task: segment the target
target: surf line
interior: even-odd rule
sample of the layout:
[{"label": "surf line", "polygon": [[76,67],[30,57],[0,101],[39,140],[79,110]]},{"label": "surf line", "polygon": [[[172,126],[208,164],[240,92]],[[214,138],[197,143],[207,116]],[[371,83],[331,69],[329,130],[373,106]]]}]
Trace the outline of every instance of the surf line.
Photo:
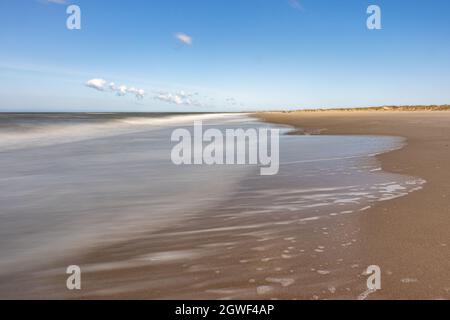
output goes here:
[{"label": "surf line", "polygon": [[241,128],[233,129],[227,129],[223,132],[216,128],[211,128],[204,131],[202,121],[194,121],[193,136],[190,131],[184,128],[175,129],[172,133],[171,138],[171,142],[179,142],[172,148],[171,155],[171,160],[176,165],[235,165],[255,165],[260,164],[260,175],[274,175],[278,173],[279,169],[279,129],[267,128],[250,128],[246,130]]}]

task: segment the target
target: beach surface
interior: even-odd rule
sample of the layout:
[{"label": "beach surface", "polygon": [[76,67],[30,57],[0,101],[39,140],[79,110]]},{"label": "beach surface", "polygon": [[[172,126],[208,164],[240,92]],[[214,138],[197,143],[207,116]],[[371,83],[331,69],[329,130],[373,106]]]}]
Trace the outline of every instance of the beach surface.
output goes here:
[{"label": "beach surface", "polygon": [[364,263],[380,265],[382,272],[382,290],[372,294],[370,298],[383,299],[450,299],[450,182],[450,113],[443,111],[416,111],[412,112],[402,111],[363,111],[357,112],[323,111],[321,112],[262,113],[257,116],[272,123],[286,124],[298,128],[297,134],[354,135],[385,135],[406,137],[408,143],[404,148],[377,156],[384,171],[415,176],[425,179],[427,183],[422,190],[403,197],[380,203],[368,210],[367,214],[356,217],[362,227],[360,246],[364,252]]},{"label": "beach surface", "polygon": [[[207,123],[219,129],[265,127],[285,128],[280,139],[280,173],[274,176],[260,176],[258,166],[221,166],[175,167],[170,160],[170,134],[177,126],[190,127],[190,121],[154,129],[154,119],[133,119],[131,130],[127,125],[119,135],[111,135],[109,128],[117,128],[117,122],[107,124],[108,134],[94,134],[80,141],[69,136],[55,143],[29,147],[27,137],[19,149],[8,145],[3,153],[2,166],[7,169],[1,181],[10,188],[2,200],[4,227],[1,231],[3,264],[0,276],[0,298],[62,299],[414,299],[449,299],[449,238],[450,216],[448,202],[450,195],[448,162],[449,156],[450,112],[378,112],[261,113],[252,118],[242,115]],[[66,287],[66,267],[77,264],[82,269],[82,290],[69,291]],[[374,292],[367,289],[367,268],[372,265],[380,266],[382,290]]]}]

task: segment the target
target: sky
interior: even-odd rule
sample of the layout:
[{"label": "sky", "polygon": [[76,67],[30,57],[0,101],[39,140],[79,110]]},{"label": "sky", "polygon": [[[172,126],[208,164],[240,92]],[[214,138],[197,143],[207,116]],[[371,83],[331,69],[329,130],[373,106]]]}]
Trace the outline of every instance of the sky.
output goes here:
[{"label": "sky", "polygon": [[[213,112],[394,105],[450,104],[450,0],[153,0],[0,0],[0,111],[64,111]],[[369,30],[366,26],[368,5],[378,5],[381,10],[381,30]],[[77,5],[81,12],[81,29],[69,30],[66,25],[69,15],[66,11],[69,5]]]}]

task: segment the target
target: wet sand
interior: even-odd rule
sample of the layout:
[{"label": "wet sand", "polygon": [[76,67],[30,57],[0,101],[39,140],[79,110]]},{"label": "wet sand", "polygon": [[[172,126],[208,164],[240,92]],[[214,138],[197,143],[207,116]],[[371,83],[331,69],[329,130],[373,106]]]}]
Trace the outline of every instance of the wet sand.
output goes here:
[{"label": "wet sand", "polygon": [[450,112],[341,112],[328,112],[306,113],[301,112],[285,113],[265,113],[257,115],[267,121],[295,126],[300,134],[312,134],[343,135],[351,134],[366,135],[384,135],[401,136],[407,138],[407,147],[377,157],[381,162],[383,170],[390,172],[410,175],[424,178],[427,182],[423,190],[391,201],[380,203],[363,215],[356,217],[362,229],[360,246],[363,251],[364,264],[378,264],[382,271],[382,290],[373,294],[370,298],[389,299],[450,299],[450,126]]},{"label": "wet sand", "polygon": [[[17,274],[11,282],[9,294],[14,297],[81,299],[362,299],[448,299],[450,295],[449,226],[450,173],[448,169],[450,130],[450,113],[430,112],[322,112],[318,113],[266,113],[256,115],[267,121],[302,128],[298,133],[313,133],[347,135],[388,135],[406,137],[408,144],[405,148],[378,156],[384,171],[426,179],[424,189],[396,199],[377,203],[369,209],[354,213],[343,205],[336,214],[319,215],[321,211],[312,207],[309,212],[286,211],[281,208],[279,212],[255,210],[261,203],[261,198],[254,195],[255,183],[252,172],[225,203],[204,210],[152,233],[142,232],[125,241],[112,244],[97,243],[76,256],[65,257],[41,270],[36,270],[35,276]],[[365,269],[370,265],[380,265],[382,273],[382,291],[367,293]],[[82,291],[67,291],[65,268],[73,263],[82,267]],[[288,190],[297,186],[283,179],[282,184]],[[34,288],[25,292],[16,290],[23,287]]]}]

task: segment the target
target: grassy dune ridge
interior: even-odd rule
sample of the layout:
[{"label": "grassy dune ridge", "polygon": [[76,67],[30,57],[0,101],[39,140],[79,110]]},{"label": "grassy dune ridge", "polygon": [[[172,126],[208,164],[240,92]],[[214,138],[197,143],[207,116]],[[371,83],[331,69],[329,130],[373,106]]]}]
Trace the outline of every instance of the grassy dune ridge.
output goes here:
[{"label": "grassy dune ridge", "polygon": [[313,112],[336,111],[347,111],[345,112],[352,111],[350,112],[359,111],[450,111],[450,105],[406,105],[404,106],[386,106],[366,107],[348,108],[344,107],[340,108],[330,108],[308,109],[303,109],[282,111],[283,113],[302,112]]}]

